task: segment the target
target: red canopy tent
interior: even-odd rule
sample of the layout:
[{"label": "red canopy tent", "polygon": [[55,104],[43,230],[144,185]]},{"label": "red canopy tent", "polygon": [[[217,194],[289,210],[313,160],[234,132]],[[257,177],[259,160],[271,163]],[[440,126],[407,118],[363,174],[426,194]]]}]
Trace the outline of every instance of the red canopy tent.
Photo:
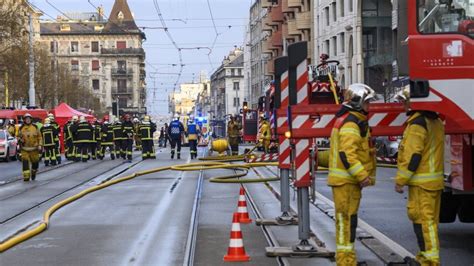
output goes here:
[{"label": "red canopy tent", "polygon": [[62,103],[56,107],[52,112],[54,114],[56,122],[62,127],[63,126],[74,116],[79,116],[77,117],[83,116],[89,121],[93,121],[94,117],[94,116],[80,112],[74,109],[67,104],[66,103]]},{"label": "red canopy tent", "polygon": [[74,116],[79,116],[77,117],[83,116],[85,117],[87,121],[91,122],[94,120],[94,116],[80,112],[74,109],[67,104],[65,103],[61,103],[61,104],[51,111],[54,115],[55,116],[55,120],[58,124],[60,127],[61,136],[60,134],[61,151],[64,151],[63,126]]}]

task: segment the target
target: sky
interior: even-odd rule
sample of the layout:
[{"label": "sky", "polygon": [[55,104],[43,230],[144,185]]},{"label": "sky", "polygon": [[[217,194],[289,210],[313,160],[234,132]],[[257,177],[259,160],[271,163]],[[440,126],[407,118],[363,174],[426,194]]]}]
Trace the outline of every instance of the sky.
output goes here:
[{"label": "sky", "polygon": [[[148,93],[147,100],[148,112],[154,114],[167,114],[168,108],[168,94],[172,92],[177,79],[180,68],[178,51],[171,41],[169,37],[163,29],[146,29],[150,27],[163,27],[158,15],[154,1],[157,2],[167,28],[177,47],[181,48],[183,67],[180,83],[198,81],[199,73],[203,70],[207,72],[208,77],[219,67],[224,57],[236,46],[243,46],[248,19],[250,6],[254,0],[127,0],[139,27],[146,27],[144,31],[147,38],[143,45],[146,52],[147,89]],[[42,19],[52,19],[48,16],[57,17],[62,12],[91,12],[95,10],[93,6],[103,5],[107,18],[112,8],[114,0],[34,0],[30,1],[45,13]],[[208,55],[209,51],[213,47],[212,52]],[[214,19],[212,21],[210,9]]]}]

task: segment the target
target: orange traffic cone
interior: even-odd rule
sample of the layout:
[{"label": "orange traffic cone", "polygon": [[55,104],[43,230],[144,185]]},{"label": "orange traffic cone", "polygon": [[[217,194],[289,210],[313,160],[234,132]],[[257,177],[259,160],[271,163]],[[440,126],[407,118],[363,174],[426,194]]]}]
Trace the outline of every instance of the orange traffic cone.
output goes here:
[{"label": "orange traffic cone", "polygon": [[245,249],[243,244],[242,233],[240,226],[239,219],[239,214],[234,212],[233,216],[232,227],[230,235],[230,241],[227,253],[224,257],[224,261],[229,262],[238,262],[249,261],[250,257],[246,254]]},{"label": "orange traffic cone", "polygon": [[245,191],[243,187],[241,187],[240,190],[237,213],[239,214],[239,222],[245,224],[251,223],[252,221],[250,218],[248,213],[246,200],[245,195]]}]

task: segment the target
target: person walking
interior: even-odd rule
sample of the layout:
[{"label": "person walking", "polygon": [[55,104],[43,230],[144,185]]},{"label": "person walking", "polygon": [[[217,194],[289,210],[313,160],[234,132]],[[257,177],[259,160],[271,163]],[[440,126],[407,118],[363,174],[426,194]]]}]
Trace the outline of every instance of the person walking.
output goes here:
[{"label": "person walking", "polygon": [[200,131],[199,126],[195,123],[194,119],[195,118],[191,116],[188,122],[187,127],[187,132],[186,132],[188,139],[190,149],[190,153],[191,159],[197,158],[197,148],[198,136]]},{"label": "person walking", "polygon": [[118,158],[122,157],[122,159],[125,159],[125,152],[126,151],[122,150],[123,145],[122,143],[125,139],[124,133],[123,126],[119,118],[116,118],[113,127],[112,125],[113,131],[113,137],[115,148],[115,152],[116,158]]},{"label": "person walking", "polygon": [[115,160],[114,140],[114,136],[113,125],[110,124],[108,120],[105,120],[101,128],[101,135],[102,133],[101,140],[101,148],[100,159],[103,160],[105,156],[107,148],[108,148],[110,155],[111,160]]},{"label": "person walking", "polygon": [[168,123],[165,123],[164,126],[164,146],[162,147],[166,148],[167,146],[167,142],[170,142],[171,143],[169,136],[169,128]]},{"label": "person walking", "polygon": [[369,86],[362,84],[352,84],[346,89],[345,98],[340,111],[336,115],[336,120],[330,138],[329,169],[328,179],[327,183],[332,189],[335,206],[336,230],[336,265],[357,265],[357,261],[354,246],[358,217],[358,211],[360,202],[362,195],[362,189],[375,184],[375,150],[371,144],[370,131],[368,124],[368,110],[370,103],[376,99],[375,92]]},{"label": "person walking", "polygon": [[417,262],[424,266],[433,265],[440,265],[440,245],[438,235],[438,229],[440,210],[441,196],[444,186],[444,146],[445,136],[444,125],[437,113],[424,110],[415,110],[411,109],[409,90],[403,90],[396,95],[396,99],[404,104],[405,111],[407,112],[408,118],[398,152],[398,169],[395,180],[395,191],[399,193],[404,193],[404,186],[408,186],[407,214],[413,225],[414,230],[420,250],[416,257]]},{"label": "person walking", "polygon": [[[170,139],[171,145],[171,159],[174,159],[175,152],[178,154],[177,155],[177,159],[181,159],[181,154],[182,136],[184,132],[184,128],[183,124],[179,121],[179,116],[176,116],[172,122],[170,124],[168,128],[168,134]],[[177,147],[177,153],[176,151]]]},{"label": "person walking", "polygon": [[53,114],[49,112],[48,116],[51,126],[53,126],[55,129],[57,133],[54,140],[55,142],[55,152],[56,160],[57,164],[61,164],[62,160],[61,153],[61,146],[60,141],[61,133],[61,129],[59,125],[55,120],[55,118]]},{"label": "person walking", "polygon": [[92,123],[93,132],[92,136],[92,140],[90,144],[91,155],[93,160],[96,160],[97,158],[101,158],[101,135],[102,137],[101,130],[101,125],[98,120],[95,120],[93,124]]},{"label": "person walking", "polygon": [[134,125],[131,119],[131,115],[126,114],[124,118],[123,127],[123,132],[124,138],[122,141],[122,149],[124,156],[121,157],[131,163],[132,161],[133,148],[134,136],[135,136]]},{"label": "person walking", "polygon": [[269,150],[271,138],[271,129],[270,124],[266,115],[264,113],[261,118],[262,118],[262,123],[260,128],[259,137],[260,137],[259,141],[261,144],[265,153],[269,153]]},{"label": "person walking", "polygon": [[30,179],[35,181],[38,168],[39,168],[40,154],[42,150],[43,141],[40,131],[36,125],[32,123],[32,118],[31,114],[27,113],[23,116],[23,125],[19,128],[18,137],[19,137],[21,154],[23,180],[27,183]]},{"label": "person walking", "polygon": [[228,141],[231,148],[232,155],[238,155],[239,151],[239,143],[240,131],[242,128],[241,123],[237,122],[235,116],[231,115],[229,115],[229,119],[230,119],[228,123],[227,128]]},{"label": "person walking", "polygon": [[57,150],[56,148],[58,132],[57,128],[52,125],[49,117],[44,120],[44,124],[40,131],[42,135],[43,143],[43,157],[45,166],[49,166],[49,164],[54,165],[58,164],[57,163],[57,158],[56,154]]},{"label": "person walking", "polygon": [[73,125],[72,130],[72,131],[76,138],[77,147],[78,147],[76,159],[79,158],[82,162],[86,162],[90,159],[89,154],[90,143],[92,142],[93,136],[93,128],[85,118],[86,117],[82,116],[79,118],[79,122],[77,125]]},{"label": "person walking", "polygon": [[149,116],[145,116],[142,122],[140,123],[138,133],[139,138],[142,144],[142,158],[143,160],[150,159],[156,159],[156,154],[155,149],[154,147],[153,136],[156,130],[156,126],[152,121],[151,123],[150,118]]}]

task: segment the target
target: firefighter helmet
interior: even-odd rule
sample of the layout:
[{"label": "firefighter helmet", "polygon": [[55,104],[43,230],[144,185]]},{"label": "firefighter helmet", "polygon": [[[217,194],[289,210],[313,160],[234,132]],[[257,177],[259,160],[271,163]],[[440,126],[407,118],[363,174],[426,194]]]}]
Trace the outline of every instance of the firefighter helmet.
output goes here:
[{"label": "firefighter helmet", "polygon": [[144,115],[144,122],[150,122],[150,116],[146,115],[145,117]]},{"label": "firefighter helmet", "polygon": [[344,105],[349,108],[358,111],[362,110],[362,106],[364,102],[371,102],[377,100],[377,97],[374,90],[368,86],[360,83],[350,84],[344,93]]},{"label": "firefighter helmet", "polygon": [[29,113],[25,113],[23,117],[24,118],[29,118],[27,117],[32,118],[32,115]]},{"label": "firefighter helmet", "polygon": [[139,119],[138,118],[134,118],[133,121],[133,123],[139,123]]},{"label": "firefighter helmet", "polygon": [[410,100],[410,92],[409,88],[405,88],[395,94],[395,100],[398,102],[405,102]]},{"label": "firefighter helmet", "polygon": [[86,122],[86,120],[84,116],[80,116],[79,119],[80,122]]},{"label": "firefighter helmet", "polygon": [[44,119],[44,124],[50,124],[51,123],[51,119],[49,117]]},{"label": "firefighter helmet", "polygon": [[74,122],[79,120],[77,119],[79,119],[77,115],[73,115],[75,116],[72,116],[72,121]]}]

